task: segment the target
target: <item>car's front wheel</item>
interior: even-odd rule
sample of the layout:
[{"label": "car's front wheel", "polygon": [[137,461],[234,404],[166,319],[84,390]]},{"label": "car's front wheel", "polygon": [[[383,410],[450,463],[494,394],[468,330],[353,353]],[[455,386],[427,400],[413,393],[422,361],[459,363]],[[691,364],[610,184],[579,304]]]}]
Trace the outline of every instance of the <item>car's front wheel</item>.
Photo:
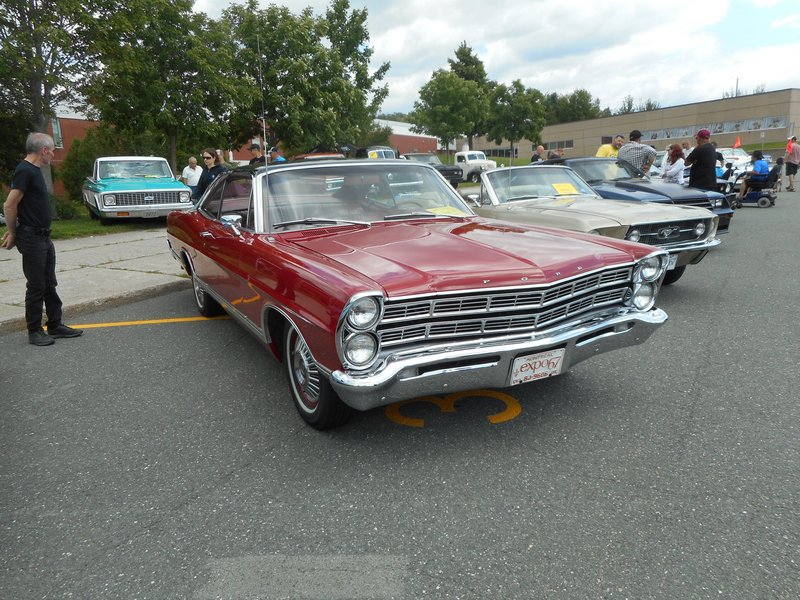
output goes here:
[{"label": "car's front wheel", "polygon": [[680,266],[673,269],[667,272],[664,278],[663,285],[669,285],[676,282],[681,278],[685,271],[686,266]]},{"label": "car's front wheel", "polygon": [[472,172],[469,176],[469,178],[470,182],[474,183],[478,183],[480,180],[480,173],[478,172]]},{"label": "car's front wheel", "polygon": [[222,314],[224,311],[220,304],[215,300],[206,292],[197,276],[192,271],[192,283],[195,301],[198,312],[203,316],[208,317],[213,317]]},{"label": "car's front wheel", "polygon": [[287,325],[284,338],[283,364],[286,372],[293,401],[303,420],[315,429],[322,430],[338,426],[346,422],[351,415],[351,408],[342,402],[320,370],[304,340],[292,326]]}]

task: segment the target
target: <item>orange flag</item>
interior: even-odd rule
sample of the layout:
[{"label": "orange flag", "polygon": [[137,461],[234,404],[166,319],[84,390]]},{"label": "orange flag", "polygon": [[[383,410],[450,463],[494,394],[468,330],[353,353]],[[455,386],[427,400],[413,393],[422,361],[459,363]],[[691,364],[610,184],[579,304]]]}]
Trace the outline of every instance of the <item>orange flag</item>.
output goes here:
[{"label": "orange flag", "polygon": [[741,145],[740,137],[738,135],[737,137],[734,144],[733,143],[733,148],[739,148]]}]

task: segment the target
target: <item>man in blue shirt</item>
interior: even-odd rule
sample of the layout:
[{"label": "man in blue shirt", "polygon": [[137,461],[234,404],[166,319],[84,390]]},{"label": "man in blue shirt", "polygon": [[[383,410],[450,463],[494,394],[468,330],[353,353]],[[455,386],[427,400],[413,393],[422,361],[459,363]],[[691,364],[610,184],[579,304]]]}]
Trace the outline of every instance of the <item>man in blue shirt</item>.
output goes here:
[{"label": "man in blue shirt", "polygon": [[760,182],[766,182],[769,174],[769,165],[763,158],[763,153],[759,150],[752,152],[752,169],[745,173],[745,177],[739,191],[738,199],[742,200],[747,192],[750,183]]}]

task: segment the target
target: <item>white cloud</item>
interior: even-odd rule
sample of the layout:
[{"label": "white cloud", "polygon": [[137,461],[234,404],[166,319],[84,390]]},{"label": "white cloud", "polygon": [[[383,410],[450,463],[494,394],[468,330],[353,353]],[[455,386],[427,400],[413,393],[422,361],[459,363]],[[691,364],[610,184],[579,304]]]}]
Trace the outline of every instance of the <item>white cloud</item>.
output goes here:
[{"label": "white cloud", "polygon": [[[718,98],[735,87],[737,77],[744,79],[748,90],[764,83],[768,90],[798,86],[788,57],[800,55],[794,42],[800,23],[796,0],[709,0],[685,3],[644,3],[637,0],[619,0],[613,3],[590,0],[507,0],[499,2],[488,0],[369,0],[350,0],[351,8],[367,8],[374,66],[390,61],[391,68],[385,79],[390,91],[382,109],[386,112],[411,110],[419,90],[435,69],[446,68],[456,49],[464,40],[483,61],[490,79],[507,84],[516,79],[543,92],[568,93],[580,88],[588,90],[604,107],[617,108],[628,94],[637,102],[652,99],[664,106]],[[277,1],[296,13],[308,5],[321,15],[330,2],[322,0]],[[217,17],[228,1],[200,0],[194,8]],[[781,56],[781,60],[764,59]]]}]

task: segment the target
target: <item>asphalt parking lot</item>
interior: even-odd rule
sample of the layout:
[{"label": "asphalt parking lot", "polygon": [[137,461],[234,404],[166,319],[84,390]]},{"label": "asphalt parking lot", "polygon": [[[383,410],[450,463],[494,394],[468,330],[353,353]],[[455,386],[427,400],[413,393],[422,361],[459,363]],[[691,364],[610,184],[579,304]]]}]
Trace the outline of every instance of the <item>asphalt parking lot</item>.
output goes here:
[{"label": "asphalt parking lot", "polygon": [[380,598],[797,598],[800,594],[800,431],[798,333],[800,194],[783,193],[774,209],[739,209],[721,246],[661,294],[659,304],[671,317],[646,345],[596,357],[563,376],[531,385],[466,395],[446,413],[447,398],[360,413],[341,429],[321,433],[305,426],[293,408],[280,367],[257,342],[229,319],[198,321],[189,289],[84,315],[69,324],[87,326],[85,336],[46,348],[29,347],[20,331],[0,335],[1,366],[0,595],[9,598]]}]

